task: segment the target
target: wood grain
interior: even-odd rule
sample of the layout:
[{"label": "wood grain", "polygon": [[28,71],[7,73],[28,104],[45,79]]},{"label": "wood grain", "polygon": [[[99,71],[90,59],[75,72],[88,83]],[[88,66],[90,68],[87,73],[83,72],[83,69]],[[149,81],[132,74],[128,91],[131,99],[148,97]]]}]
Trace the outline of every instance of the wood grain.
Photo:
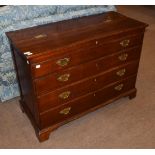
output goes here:
[{"label": "wood grain", "polygon": [[97,15],[68,20],[25,29],[6,33],[10,42],[18,80],[20,88],[21,99],[20,102],[22,110],[26,113],[35,129],[37,137],[41,142],[48,139],[51,131],[68,122],[82,116],[87,113],[106,105],[122,97],[128,96],[131,99],[136,97],[136,90],[135,86],[139,63],[145,29],[147,24],[132,19],[115,12],[110,12]]}]

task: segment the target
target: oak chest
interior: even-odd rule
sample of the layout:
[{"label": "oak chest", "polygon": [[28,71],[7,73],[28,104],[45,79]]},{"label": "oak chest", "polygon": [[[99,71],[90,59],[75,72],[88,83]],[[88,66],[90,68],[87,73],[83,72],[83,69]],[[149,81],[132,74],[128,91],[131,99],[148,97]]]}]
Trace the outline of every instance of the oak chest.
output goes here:
[{"label": "oak chest", "polygon": [[22,110],[26,112],[34,127],[37,135],[40,141],[43,141],[49,138],[50,132],[65,123],[112,102],[122,97],[128,96],[130,99],[136,97],[136,90],[135,85],[142,46],[144,33],[147,24],[132,19],[115,12],[107,13],[63,21],[25,29],[7,33],[11,46],[20,89],[21,98],[20,103]]}]

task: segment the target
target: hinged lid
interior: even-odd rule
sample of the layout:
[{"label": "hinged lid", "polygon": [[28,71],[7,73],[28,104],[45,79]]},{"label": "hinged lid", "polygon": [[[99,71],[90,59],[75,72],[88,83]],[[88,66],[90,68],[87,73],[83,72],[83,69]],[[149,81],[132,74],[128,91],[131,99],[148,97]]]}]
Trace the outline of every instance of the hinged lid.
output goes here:
[{"label": "hinged lid", "polygon": [[88,40],[90,40],[93,38],[102,36],[103,37],[111,36],[122,32],[130,31],[134,29],[140,28],[144,28],[148,25],[146,24],[138,21],[127,17],[120,14],[116,12],[110,12],[106,13],[84,17],[53,23],[48,24],[34,27],[6,33],[8,37],[12,43],[15,48],[29,59],[33,58],[37,56],[45,54],[47,52],[53,52],[58,49],[62,49],[62,48]]}]

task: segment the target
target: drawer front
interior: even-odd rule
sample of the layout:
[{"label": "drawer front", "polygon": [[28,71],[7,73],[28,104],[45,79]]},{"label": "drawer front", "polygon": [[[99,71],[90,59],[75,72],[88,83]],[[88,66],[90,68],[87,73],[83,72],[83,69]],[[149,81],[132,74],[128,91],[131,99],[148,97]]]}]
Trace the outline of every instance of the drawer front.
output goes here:
[{"label": "drawer front", "polygon": [[122,65],[131,61],[139,59],[140,53],[140,49],[138,48],[137,50],[137,48],[127,52],[120,52],[116,54],[93,61],[71,68],[52,74],[43,78],[41,78],[34,80],[34,82],[36,89],[37,94],[40,95],[48,92],[53,90],[64,86],[83,79],[89,77],[107,70],[117,66]]},{"label": "drawer front", "polygon": [[137,73],[138,66],[138,62],[136,60],[136,62],[116,68],[106,73],[100,74],[89,79],[81,81],[72,85],[57,90],[42,96],[38,97],[38,101],[39,109],[40,112],[43,112],[52,108],[56,106],[60,106],[60,105],[70,101],[71,100],[86,94],[97,90],[111,83],[121,80]]},{"label": "drawer front", "polygon": [[43,76],[49,74],[58,70],[64,69],[73,66],[89,61],[117,52],[138,45],[142,46],[141,45],[143,39],[143,35],[137,35],[135,36],[131,36],[115,40],[107,41],[104,40],[106,39],[97,39],[84,44],[86,45],[85,46],[77,48],[76,51],[72,51],[68,50],[67,54],[64,54],[60,56],[54,58],[50,60],[49,57],[47,61],[42,62],[34,64],[33,63],[31,68],[32,70],[32,74],[34,78]]},{"label": "drawer front", "polygon": [[108,87],[93,93],[87,94],[87,95],[70,102],[66,104],[61,106],[61,107],[50,110],[47,112],[41,114],[40,116],[41,124],[41,128],[47,127],[63,121],[68,119],[87,110],[100,104],[118,96],[122,93],[124,93],[134,88],[135,86],[135,82],[136,78],[134,75],[133,77],[126,80],[123,80],[116,83]]}]

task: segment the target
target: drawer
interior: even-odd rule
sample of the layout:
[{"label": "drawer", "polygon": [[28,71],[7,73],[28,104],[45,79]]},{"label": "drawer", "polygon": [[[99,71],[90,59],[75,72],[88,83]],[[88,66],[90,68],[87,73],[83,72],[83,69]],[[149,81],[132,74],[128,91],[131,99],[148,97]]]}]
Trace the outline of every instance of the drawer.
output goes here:
[{"label": "drawer", "polygon": [[140,53],[140,49],[138,48],[137,48],[124,52],[120,52],[116,54],[101,58],[102,59],[97,59],[97,60],[82,64],[75,67],[70,68],[62,71],[57,72],[48,76],[34,80],[35,87],[36,89],[37,95],[40,95],[48,92],[53,90],[67,85],[72,83],[94,75],[102,72],[117,66],[122,65],[131,61],[133,61],[139,59]]},{"label": "drawer", "polygon": [[117,82],[108,87],[95,92],[91,93],[88,94],[61,106],[57,108],[53,109],[41,114],[40,117],[41,124],[41,128],[47,127],[54,124],[62,122],[83,112],[102,103],[107,101],[118,96],[122,93],[124,93],[134,88],[135,86],[135,82],[136,78],[134,75],[133,77],[128,79]]},{"label": "drawer", "polygon": [[112,70],[102,74],[102,73],[98,75],[93,77],[86,80],[81,81],[72,85],[70,85],[64,88],[59,89],[50,93],[43,95],[37,98],[40,112],[43,112],[47,110],[56,106],[60,106],[60,105],[70,101],[71,100],[86,94],[97,90],[111,83],[121,80],[137,73],[138,66],[138,62],[136,60],[136,62],[118,67]]},{"label": "drawer", "polygon": [[129,36],[122,38],[117,39],[108,41],[104,39],[97,39],[84,44],[84,46],[80,47],[79,48],[77,44],[76,50],[73,51],[73,49],[67,49],[69,50],[65,52],[68,54],[62,54],[61,56],[57,56],[52,59],[47,58],[47,60],[45,61],[41,61],[32,65],[31,67],[32,73],[33,78],[35,78],[43,76],[54,72],[60,70],[68,68],[82,63],[96,59],[110,54],[118,52],[122,50],[127,49],[134,46],[139,45],[141,46],[143,35],[137,35],[135,36]]}]

